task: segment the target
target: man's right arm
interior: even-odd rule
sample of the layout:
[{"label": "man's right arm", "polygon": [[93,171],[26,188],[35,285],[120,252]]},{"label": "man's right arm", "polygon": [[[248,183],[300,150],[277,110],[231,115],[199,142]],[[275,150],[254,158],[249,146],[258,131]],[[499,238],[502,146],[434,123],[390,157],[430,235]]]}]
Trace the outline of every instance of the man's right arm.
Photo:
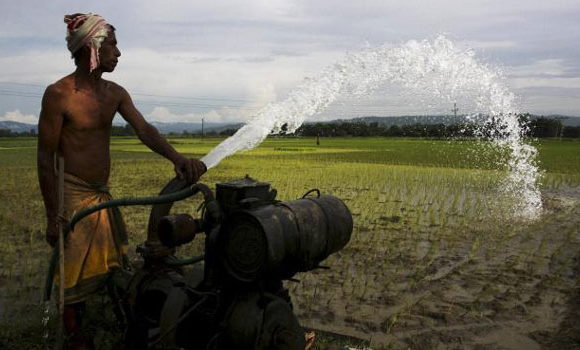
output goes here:
[{"label": "man's right arm", "polygon": [[46,90],[43,97],[38,127],[38,137],[37,162],[39,183],[45,206],[47,219],[46,240],[53,247],[58,238],[57,222],[58,218],[57,187],[57,179],[55,171],[55,155],[58,150],[63,120],[63,113],[60,101],[61,98],[60,93],[54,85],[50,85]]}]

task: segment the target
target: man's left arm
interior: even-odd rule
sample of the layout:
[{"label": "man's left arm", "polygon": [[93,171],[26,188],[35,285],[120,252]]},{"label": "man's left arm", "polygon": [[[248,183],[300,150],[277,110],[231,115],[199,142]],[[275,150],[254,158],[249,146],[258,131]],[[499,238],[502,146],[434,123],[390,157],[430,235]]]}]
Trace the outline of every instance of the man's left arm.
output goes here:
[{"label": "man's left arm", "polygon": [[117,86],[121,91],[121,100],[118,107],[118,111],[125,120],[132,126],[140,140],[153,151],[161,155],[169,160],[174,164],[177,175],[184,179],[189,183],[193,183],[197,182],[199,178],[207,169],[204,163],[198,160],[187,158],[177,152],[159,133],[155,127],[148,123],[134,105],[130,96],[124,88]]}]

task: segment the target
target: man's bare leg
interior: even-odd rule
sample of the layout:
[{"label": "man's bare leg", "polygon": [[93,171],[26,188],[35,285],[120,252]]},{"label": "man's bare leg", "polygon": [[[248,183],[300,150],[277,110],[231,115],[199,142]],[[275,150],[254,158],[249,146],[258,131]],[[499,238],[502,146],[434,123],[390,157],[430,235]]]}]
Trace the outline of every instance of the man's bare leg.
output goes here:
[{"label": "man's bare leg", "polygon": [[65,343],[65,349],[75,350],[79,349],[94,349],[93,340],[85,335],[82,330],[82,317],[86,308],[85,302],[75,303],[76,304],[65,305],[64,309],[63,320],[67,339]]}]

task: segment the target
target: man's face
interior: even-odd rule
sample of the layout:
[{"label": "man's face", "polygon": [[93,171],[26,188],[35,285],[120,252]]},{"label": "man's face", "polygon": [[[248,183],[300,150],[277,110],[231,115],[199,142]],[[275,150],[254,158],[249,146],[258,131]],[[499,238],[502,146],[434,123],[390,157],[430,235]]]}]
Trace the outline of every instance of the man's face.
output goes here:
[{"label": "man's face", "polygon": [[103,41],[99,50],[99,55],[100,69],[104,72],[112,72],[115,68],[118,62],[118,58],[121,54],[117,46],[117,42],[115,33],[111,28],[107,37]]}]

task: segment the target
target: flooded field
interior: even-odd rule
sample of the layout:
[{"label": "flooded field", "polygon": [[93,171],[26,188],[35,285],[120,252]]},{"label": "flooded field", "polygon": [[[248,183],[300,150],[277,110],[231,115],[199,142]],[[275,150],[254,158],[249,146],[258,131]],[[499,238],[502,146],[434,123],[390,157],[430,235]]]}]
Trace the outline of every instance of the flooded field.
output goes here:
[{"label": "flooded field", "polygon": [[[362,339],[373,348],[412,349],[506,349],[574,348],[580,345],[578,294],[580,263],[580,143],[571,141],[543,141],[538,143],[538,165],[543,173],[540,185],[543,209],[535,219],[522,218],[517,214],[518,194],[506,194],[500,190],[506,169],[497,169],[499,153],[490,153],[476,141],[439,141],[414,139],[356,138],[322,139],[319,147],[313,139],[269,138],[256,149],[226,159],[201,178],[208,185],[249,175],[258,180],[270,182],[283,201],[298,198],[311,188],[343,198],[354,216],[354,229],[350,244],[323,263],[330,268],[296,275],[299,283],[288,281],[296,313],[303,326]],[[0,139],[0,348],[42,348],[42,310],[40,300],[50,252],[44,240],[45,217],[36,174],[36,145],[34,139]],[[155,195],[173,176],[172,166],[165,160],[149,151],[136,139],[114,138],[112,145],[113,162],[110,186],[114,198]],[[130,234],[130,252],[136,260],[135,246],[144,240],[149,207],[133,207],[122,209]],[[171,141],[178,150],[197,158],[206,154],[222,140],[176,139]],[[201,200],[197,198],[176,204],[173,211],[194,214]],[[200,254],[203,241],[197,240],[178,253],[184,255]]]}]

